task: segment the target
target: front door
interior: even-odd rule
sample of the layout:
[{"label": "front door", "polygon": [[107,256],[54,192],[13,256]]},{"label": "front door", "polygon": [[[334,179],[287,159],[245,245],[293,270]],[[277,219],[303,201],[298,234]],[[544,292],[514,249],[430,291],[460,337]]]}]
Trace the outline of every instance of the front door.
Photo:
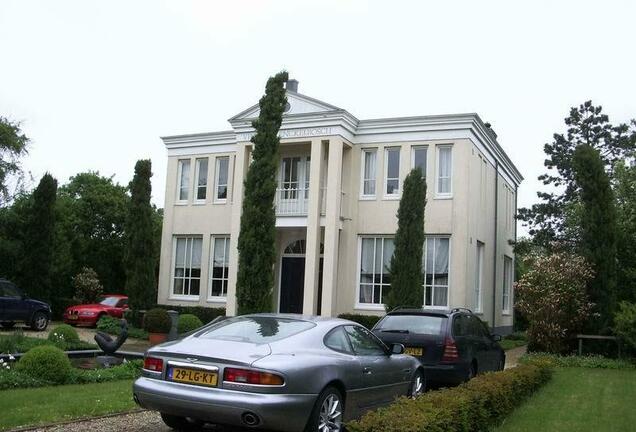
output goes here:
[{"label": "front door", "polygon": [[305,261],[305,257],[282,257],[281,278],[280,307],[280,313],[302,313],[303,309],[304,281]]}]

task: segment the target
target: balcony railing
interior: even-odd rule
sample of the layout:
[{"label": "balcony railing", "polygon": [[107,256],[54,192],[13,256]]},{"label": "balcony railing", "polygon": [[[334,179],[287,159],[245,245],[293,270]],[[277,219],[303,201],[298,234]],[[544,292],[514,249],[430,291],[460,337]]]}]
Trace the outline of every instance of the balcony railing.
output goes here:
[{"label": "balcony railing", "polygon": [[[309,205],[309,190],[306,188],[282,188],[278,187],[276,191],[275,202],[276,216],[307,216]],[[325,216],[326,204],[326,187],[320,187],[320,214]],[[345,217],[344,212],[347,207],[346,194],[341,192],[342,196],[341,209],[341,217]]]}]

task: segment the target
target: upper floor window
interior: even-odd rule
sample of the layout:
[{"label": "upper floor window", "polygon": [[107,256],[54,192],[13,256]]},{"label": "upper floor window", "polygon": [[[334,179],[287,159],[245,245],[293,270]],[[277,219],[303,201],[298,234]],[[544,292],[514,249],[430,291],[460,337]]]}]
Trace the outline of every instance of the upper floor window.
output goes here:
[{"label": "upper floor window", "polygon": [[510,301],[512,285],[513,281],[513,265],[512,258],[504,255],[504,270],[503,279],[502,302],[502,313],[509,314],[511,309],[510,305],[511,301]]},{"label": "upper floor window", "polygon": [[188,159],[183,159],[178,161],[178,201],[187,201],[189,197],[190,183],[190,165],[191,161]]},{"label": "upper floor window", "polygon": [[175,237],[173,259],[174,266],[173,271],[173,279],[172,294],[176,296],[199,296],[200,288],[201,264],[202,242],[202,238],[198,237]]},{"label": "upper floor window", "polygon": [[448,197],[452,195],[452,146],[438,146],[438,159],[437,182],[437,196]]},{"label": "upper floor window", "polygon": [[226,297],[229,277],[229,254],[230,238],[227,236],[214,236],[212,239],[212,249],[210,267],[210,297]]},{"label": "upper floor window", "polygon": [[427,146],[413,146],[412,149],[412,168],[416,169],[416,167],[420,169],[423,177],[426,177],[427,159],[427,150],[428,150]]},{"label": "upper floor window", "polygon": [[377,151],[374,149],[366,149],[362,151],[362,191],[361,195],[364,197],[371,197],[375,196],[376,188],[376,161]]},{"label": "upper floor window", "polygon": [[196,189],[196,201],[205,201],[207,193],[208,166],[208,158],[201,158],[196,160],[196,176],[197,180]]},{"label": "upper floor window", "polygon": [[215,201],[220,202],[224,202],[227,200],[228,186],[228,177],[229,157],[216,157],[216,168],[215,191]]},{"label": "upper floor window", "polygon": [[393,238],[385,237],[361,237],[360,266],[360,276],[359,295],[358,302],[362,304],[372,304],[383,305],[383,299],[386,295],[390,287],[391,280],[389,271],[390,267],[390,261],[394,251],[394,242]]},{"label": "upper floor window", "polygon": [[474,293],[475,298],[474,301],[474,306],[475,312],[481,312],[482,308],[482,300],[483,272],[484,250],[485,246],[483,242],[477,241],[476,260],[475,284]]},{"label": "upper floor window", "polygon": [[425,290],[425,305],[435,307],[448,307],[449,303],[448,295],[449,285],[449,277],[450,237],[427,237],[425,242],[424,255],[424,270],[425,276],[424,280]]},{"label": "upper floor window", "polygon": [[400,160],[400,148],[395,147],[393,148],[387,148],[385,152],[385,196],[395,196],[399,195],[399,182]]}]

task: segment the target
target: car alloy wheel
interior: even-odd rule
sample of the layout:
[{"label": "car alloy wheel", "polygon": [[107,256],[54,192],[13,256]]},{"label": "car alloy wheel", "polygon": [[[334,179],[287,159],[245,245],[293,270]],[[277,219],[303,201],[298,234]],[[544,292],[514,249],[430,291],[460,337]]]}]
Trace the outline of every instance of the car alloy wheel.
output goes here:
[{"label": "car alloy wheel", "polygon": [[43,313],[39,312],[38,311],[33,318],[33,329],[37,331],[41,331],[45,329],[47,327],[48,323],[48,318]]},{"label": "car alloy wheel", "polygon": [[323,401],[320,409],[318,426],[317,431],[320,432],[338,432],[342,430],[342,409],[340,397],[334,393],[330,393]]},{"label": "car alloy wheel", "polygon": [[423,373],[420,371],[416,371],[415,375],[411,383],[408,396],[412,398],[415,398],[419,396],[424,393],[425,389],[425,379]]}]

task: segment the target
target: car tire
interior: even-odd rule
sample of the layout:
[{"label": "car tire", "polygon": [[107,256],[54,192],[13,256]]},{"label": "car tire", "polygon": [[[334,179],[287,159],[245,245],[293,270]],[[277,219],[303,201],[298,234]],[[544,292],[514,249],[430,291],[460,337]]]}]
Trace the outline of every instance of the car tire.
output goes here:
[{"label": "car tire", "polygon": [[14,327],[16,323],[14,322],[4,322],[0,323],[1,326],[6,329],[10,329]]},{"label": "car tire", "polygon": [[340,391],[335,387],[329,386],[321,392],[317,399],[306,426],[305,432],[323,432],[325,425],[325,421],[328,422],[327,429],[330,432],[340,432],[344,431],[344,424],[343,420],[344,408],[344,398]]},{"label": "car tire", "polygon": [[197,422],[191,422],[188,418],[184,417],[176,416],[164,413],[161,413],[161,417],[164,423],[173,430],[187,432],[197,431],[201,430],[202,424]]},{"label": "car tire", "polygon": [[464,381],[468,382],[469,381],[477,375],[478,370],[476,361],[473,360],[470,365],[468,370],[466,380]]},{"label": "car tire", "polygon": [[49,320],[46,314],[42,312],[36,312],[33,316],[30,324],[30,328],[33,330],[38,331],[42,331],[46,329],[48,325],[49,321]]},{"label": "car tire", "polygon": [[499,362],[498,371],[503,371],[505,368],[505,356],[502,356]]},{"label": "car tire", "polygon": [[412,379],[407,393],[407,397],[411,398],[415,398],[423,394],[426,390],[426,381],[425,376],[422,370],[418,369],[415,373]]}]

